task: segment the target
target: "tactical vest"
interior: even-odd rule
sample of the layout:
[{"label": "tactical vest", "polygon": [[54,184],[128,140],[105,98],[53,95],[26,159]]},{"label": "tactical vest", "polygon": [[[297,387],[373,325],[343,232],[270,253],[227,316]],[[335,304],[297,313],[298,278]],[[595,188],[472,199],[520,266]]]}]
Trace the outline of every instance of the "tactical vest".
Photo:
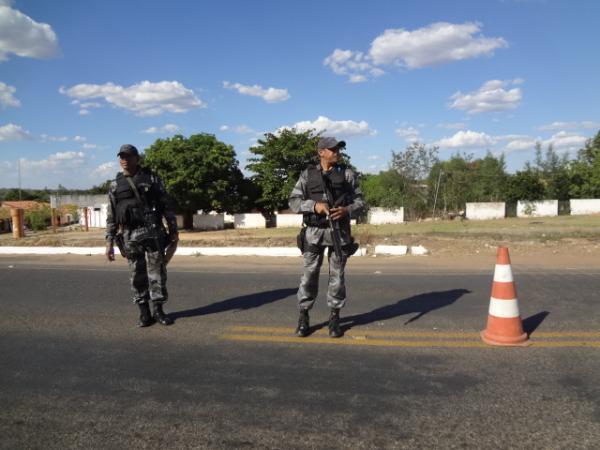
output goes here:
[{"label": "tactical vest", "polygon": [[129,183],[123,173],[118,173],[116,179],[116,189],[114,194],[116,202],[115,212],[116,218],[116,223],[124,226],[128,228],[132,228],[149,225],[154,221],[154,196],[153,181],[150,172],[146,170],[141,169],[135,176],[131,178],[135,185],[142,200],[142,205],[138,200]]},{"label": "tactical vest", "polygon": [[[350,195],[351,188],[345,177],[345,173],[346,167],[342,165],[337,165],[329,172],[323,174],[323,181],[328,191],[334,206],[347,206],[351,201]],[[307,188],[309,198],[317,202],[325,202],[327,201],[323,191],[323,186],[321,180],[321,170],[319,165],[309,167],[307,173],[308,173]],[[308,226],[316,226],[322,228],[328,227],[328,222],[326,216],[313,213],[305,213],[303,219],[304,223]],[[349,221],[349,217],[345,217],[342,221]]]}]

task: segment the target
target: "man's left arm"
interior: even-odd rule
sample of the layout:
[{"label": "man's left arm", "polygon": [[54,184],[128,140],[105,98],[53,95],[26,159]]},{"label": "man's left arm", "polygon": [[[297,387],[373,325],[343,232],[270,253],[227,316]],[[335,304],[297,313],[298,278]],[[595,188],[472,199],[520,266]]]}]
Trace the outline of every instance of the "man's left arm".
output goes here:
[{"label": "man's left arm", "polygon": [[160,177],[156,176],[155,180],[156,184],[158,199],[158,203],[161,211],[167,223],[170,241],[173,242],[177,242],[179,238],[178,235],[178,230],[176,217],[174,211],[173,202],[168,194]]},{"label": "man's left arm", "polygon": [[359,217],[363,212],[365,208],[365,204],[363,192],[360,188],[357,175],[350,169],[346,169],[345,177],[350,187],[348,195],[350,197],[350,201],[346,207],[349,213],[350,219],[355,219]]}]

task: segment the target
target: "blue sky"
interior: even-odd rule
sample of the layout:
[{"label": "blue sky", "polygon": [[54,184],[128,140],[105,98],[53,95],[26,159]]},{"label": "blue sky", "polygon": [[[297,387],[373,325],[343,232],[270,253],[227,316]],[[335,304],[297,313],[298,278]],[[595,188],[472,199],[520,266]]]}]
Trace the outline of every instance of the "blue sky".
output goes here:
[{"label": "blue sky", "polygon": [[159,137],[207,132],[234,146],[242,168],[257,137],[284,127],[313,128],[346,140],[353,163],[362,171],[376,173],[387,168],[392,150],[401,151],[414,140],[439,147],[443,160],[459,150],[481,158],[488,151],[505,154],[508,171],[516,171],[533,158],[535,141],[572,154],[600,129],[600,102],[597,21],[600,16],[600,2],[571,0],[387,1],[152,1],[0,0],[0,187],[17,187],[17,161],[21,160],[22,186],[31,188],[54,187],[87,188],[113,177],[117,170],[116,150],[122,143],[132,143],[142,150]]}]

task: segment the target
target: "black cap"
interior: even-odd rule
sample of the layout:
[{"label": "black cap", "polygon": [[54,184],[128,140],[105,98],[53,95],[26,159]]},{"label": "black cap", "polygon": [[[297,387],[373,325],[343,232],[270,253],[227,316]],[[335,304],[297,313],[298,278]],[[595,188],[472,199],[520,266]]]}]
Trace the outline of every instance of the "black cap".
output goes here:
[{"label": "black cap", "polygon": [[344,141],[339,141],[334,137],[321,137],[318,142],[317,147],[317,149],[332,149],[336,148],[338,149],[345,148],[346,146],[346,142]]},{"label": "black cap", "polygon": [[132,155],[139,156],[139,153],[136,147],[130,144],[125,144],[120,147],[118,154],[116,155],[119,156],[122,154],[128,154]]}]

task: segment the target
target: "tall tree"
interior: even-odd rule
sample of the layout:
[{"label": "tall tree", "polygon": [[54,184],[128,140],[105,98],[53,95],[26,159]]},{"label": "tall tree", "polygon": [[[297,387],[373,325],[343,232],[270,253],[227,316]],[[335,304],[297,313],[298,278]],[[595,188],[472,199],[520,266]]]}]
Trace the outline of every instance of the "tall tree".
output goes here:
[{"label": "tall tree", "polygon": [[[249,159],[249,164],[245,167],[255,174],[252,179],[262,192],[258,201],[268,212],[273,212],[287,208],[289,195],[301,173],[309,164],[314,164],[318,162],[316,147],[319,136],[314,130],[300,131],[293,129],[283,129],[277,133],[266,133],[263,138],[258,140],[258,144],[250,148],[250,152],[256,156]],[[349,164],[349,156],[342,151],[342,160],[343,164]]]},{"label": "tall tree", "polygon": [[186,217],[186,226],[190,225],[192,216],[197,210],[212,211],[232,211],[240,202],[240,195],[239,188],[243,178],[233,147],[220,141],[210,134],[202,133],[193,135],[188,138],[178,135],[165,139],[158,139],[145,151],[144,164],[160,175],[164,182],[167,190],[177,204],[179,211],[183,212]]}]

